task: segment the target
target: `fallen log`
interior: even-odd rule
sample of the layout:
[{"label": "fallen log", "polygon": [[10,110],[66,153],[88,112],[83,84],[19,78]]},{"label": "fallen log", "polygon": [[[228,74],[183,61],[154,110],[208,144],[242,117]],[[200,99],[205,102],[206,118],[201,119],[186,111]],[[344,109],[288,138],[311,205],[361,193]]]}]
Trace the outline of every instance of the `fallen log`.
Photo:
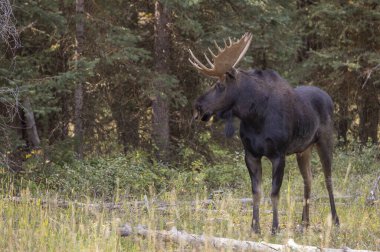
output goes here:
[{"label": "fallen log", "polygon": [[202,235],[190,234],[185,231],[180,231],[173,227],[170,231],[162,230],[151,230],[141,224],[133,228],[130,224],[125,224],[119,231],[120,235],[123,237],[134,235],[138,235],[146,238],[149,237],[154,237],[166,242],[173,242],[182,246],[190,246],[198,247],[210,246],[216,249],[231,249],[235,251],[250,251],[267,252],[282,251],[317,252],[372,252],[368,250],[355,250],[345,247],[340,249],[328,248],[322,248],[314,246],[302,245],[297,244],[293,239],[289,239],[287,243],[283,245],[279,244],[273,244],[264,242],[244,241],[227,238]]}]

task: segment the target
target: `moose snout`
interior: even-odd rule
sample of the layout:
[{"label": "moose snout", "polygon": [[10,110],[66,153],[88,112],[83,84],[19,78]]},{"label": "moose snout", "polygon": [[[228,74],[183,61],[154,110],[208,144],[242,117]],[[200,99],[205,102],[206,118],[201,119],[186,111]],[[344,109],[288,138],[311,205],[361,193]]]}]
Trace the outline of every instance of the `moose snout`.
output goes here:
[{"label": "moose snout", "polygon": [[196,103],[194,107],[193,116],[193,120],[196,120],[200,118],[203,121],[207,121],[211,118],[212,114],[213,113],[205,111],[202,105],[198,103]]}]

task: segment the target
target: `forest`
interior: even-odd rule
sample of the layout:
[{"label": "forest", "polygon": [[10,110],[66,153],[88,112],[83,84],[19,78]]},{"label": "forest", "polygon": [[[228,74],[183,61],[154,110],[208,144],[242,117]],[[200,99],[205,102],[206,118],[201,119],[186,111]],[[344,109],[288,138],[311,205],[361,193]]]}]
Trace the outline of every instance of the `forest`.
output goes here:
[{"label": "forest", "polygon": [[[293,243],[323,248],[367,250],[380,250],[380,145],[380,0],[370,0],[104,0],[0,0],[0,211],[3,217],[0,221],[0,251],[233,251],[233,247],[225,247],[210,239],[217,237],[270,244],[261,251],[290,250]],[[252,34],[252,43],[237,68],[242,69],[273,69],[294,87],[303,85],[320,87],[330,95],[334,103],[334,148],[333,171],[334,190],[341,226],[336,228],[329,219],[330,208],[321,165],[315,152],[311,159],[313,178],[310,228],[303,230],[300,226],[304,185],[294,155],[287,158],[279,206],[280,232],[272,236],[270,230],[272,211],[269,194],[273,172],[267,159],[263,161],[263,198],[260,203],[262,234],[251,233],[252,201],[251,181],[244,161],[244,149],[239,137],[239,120],[235,118],[232,125],[237,131],[230,137],[226,137],[227,124],[215,118],[206,123],[193,120],[194,101],[214,84],[215,80],[199,73],[189,61],[189,49],[204,62],[202,54],[230,37],[234,41],[247,32]],[[170,229],[178,235],[177,228],[195,236],[211,237],[199,243],[167,233]]]}]

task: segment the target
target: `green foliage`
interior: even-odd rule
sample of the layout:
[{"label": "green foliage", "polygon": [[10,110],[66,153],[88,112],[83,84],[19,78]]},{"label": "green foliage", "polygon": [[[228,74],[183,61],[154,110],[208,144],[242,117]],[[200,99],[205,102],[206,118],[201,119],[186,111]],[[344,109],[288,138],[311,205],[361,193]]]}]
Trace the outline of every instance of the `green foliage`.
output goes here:
[{"label": "green foliage", "polygon": [[[138,193],[145,194],[149,192],[150,188],[158,190],[163,190],[167,185],[164,183],[167,178],[173,175],[173,171],[167,167],[159,163],[151,163],[145,154],[137,151],[130,155],[111,158],[99,158],[86,161],[81,161],[73,160],[67,163],[49,161],[41,170],[37,167],[31,168],[35,172],[28,177],[34,177],[40,181],[46,179],[47,182],[45,186],[50,189],[68,195],[91,195],[94,197],[100,197],[111,198],[118,193],[125,196]],[[28,166],[39,165],[30,160]]]},{"label": "green foliage", "polygon": [[241,163],[237,165],[231,164],[220,164],[208,167],[203,171],[205,175],[205,181],[208,186],[207,188],[216,190],[222,188],[234,189],[249,188],[250,184],[249,178],[246,167],[244,163]]},{"label": "green foliage", "polygon": [[[249,0],[227,1],[214,0],[162,1],[170,10],[170,63],[165,75],[154,72],[154,1],[94,1],[86,3],[83,54],[76,60],[76,15],[72,1],[15,1],[15,13],[23,46],[13,59],[10,54],[0,58],[0,84],[3,89],[19,90],[17,102],[13,93],[4,92],[0,103],[11,105],[1,109],[2,134],[1,139],[4,143],[0,148],[5,160],[19,145],[24,146],[27,141],[20,129],[19,116],[11,117],[8,111],[20,111],[17,104],[25,97],[30,97],[42,144],[44,156],[31,158],[22,164],[23,178],[30,179],[34,183],[67,193],[81,191],[109,197],[120,188],[129,193],[147,193],[150,186],[159,192],[168,188],[180,188],[184,191],[193,191],[194,187],[212,190],[224,187],[236,189],[249,187],[249,180],[242,159],[241,146],[238,140],[225,140],[221,133],[223,125],[219,123],[203,125],[191,121],[192,101],[214,81],[199,75],[188,63],[188,48],[200,56],[215,40],[221,45],[226,37],[239,38],[246,30],[254,34],[253,43],[240,65],[242,69],[255,68],[273,68],[295,85],[299,83],[321,86],[335,99],[337,128],[346,119],[350,140],[365,143],[370,138],[376,141],[379,84],[379,7],[377,3],[365,1],[318,1],[305,7],[298,6],[301,1],[257,1]],[[152,156],[151,98],[158,93],[169,101],[171,161],[163,164]],[[73,154],[74,88],[79,81],[84,84],[84,119],[86,161],[78,162]],[[337,160],[339,167],[351,167],[349,172],[344,168],[339,175],[371,173],[376,169],[371,160],[376,150],[354,150],[346,153],[340,151]],[[318,160],[314,157],[313,164],[318,165]],[[162,83],[161,88],[156,87],[157,82]],[[356,159],[350,155],[365,157]],[[376,132],[369,136],[371,130]]]},{"label": "green foliage", "polygon": [[141,151],[136,151],[125,156],[111,157],[101,157],[83,161],[77,161],[71,151],[67,152],[63,151],[61,155],[52,156],[53,159],[49,160],[44,159],[42,154],[26,154],[27,160],[24,172],[20,176],[38,187],[47,188],[65,195],[77,196],[86,195],[91,195],[94,197],[100,197],[111,198],[117,194],[127,196],[131,195],[146,194],[152,190],[158,192],[166,191],[174,189],[184,192],[198,192],[203,189],[212,190],[216,190],[222,188],[238,189],[249,187],[249,183],[246,168],[244,164],[240,162],[242,158],[240,154],[236,153],[235,157],[232,156],[224,157],[225,161],[232,157],[233,162],[222,163],[211,165],[199,160],[193,160],[190,166],[176,167],[175,168],[157,161],[150,160],[148,155]]},{"label": "green foliage", "polygon": [[[114,198],[116,195],[125,196],[148,194],[155,192],[159,194],[167,191],[174,190],[184,194],[189,193],[200,193],[205,190],[209,192],[219,189],[242,193],[246,195],[250,194],[250,180],[244,161],[244,154],[237,152],[233,153],[220,149],[214,149],[214,153],[217,163],[211,164],[202,158],[195,159],[191,150],[183,151],[183,160],[189,160],[174,167],[151,159],[147,153],[142,151],[134,151],[126,156],[104,157],[93,158],[83,161],[76,160],[72,152],[62,146],[61,155],[53,155],[51,160],[45,160],[41,150],[27,155],[26,170],[15,178],[17,182],[20,178],[29,182],[24,184],[38,188],[44,188],[67,195],[76,196],[90,195],[94,197]],[[334,159],[333,168],[335,187],[340,194],[351,194],[356,192],[355,184],[350,182],[353,179],[369,180],[378,174],[378,146],[364,148],[354,144],[351,149],[337,150]],[[283,187],[285,196],[289,184],[295,189],[294,194],[302,198],[303,188],[303,183],[293,156],[287,159],[286,173]],[[320,185],[320,193],[325,192],[324,177],[319,159],[315,152],[312,161],[314,184]],[[271,163],[263,160],[263,181],[264,191],[269,192],[271,185]],[[58,153],[57,149],[52,153]]]},{"label": "green foliage", "polygon": [[337,151],[337,154],[335,158],[335,162],[337,167],[344,168],[342,169],[338,169],[339,174],[338,172],[337,176],[342,177],[347,176],[353,174],[354,176],[358,176],[366,174],[376,174],[376,172],[379,172],[378,168],[378,163],[380,159],[379,150],[379,146],[373,145],[367,147],[363,147],[357,144],[354,145],[351,145],[349,149]]}]

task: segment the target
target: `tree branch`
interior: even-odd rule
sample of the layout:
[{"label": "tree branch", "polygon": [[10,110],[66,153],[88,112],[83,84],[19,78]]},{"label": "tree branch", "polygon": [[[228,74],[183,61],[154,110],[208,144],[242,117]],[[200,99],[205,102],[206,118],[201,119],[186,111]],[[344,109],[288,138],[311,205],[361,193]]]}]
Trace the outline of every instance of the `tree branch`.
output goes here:
[{"label": "tree branch", "polygon": [[362,90],[365,87],[371,76],[373,72],[379,69],[380,69],[380,64],[378,64],[378,65],[369,70],[365,71],[365,73],[363,74],[367,75],[365,80],[362,86]]}]

